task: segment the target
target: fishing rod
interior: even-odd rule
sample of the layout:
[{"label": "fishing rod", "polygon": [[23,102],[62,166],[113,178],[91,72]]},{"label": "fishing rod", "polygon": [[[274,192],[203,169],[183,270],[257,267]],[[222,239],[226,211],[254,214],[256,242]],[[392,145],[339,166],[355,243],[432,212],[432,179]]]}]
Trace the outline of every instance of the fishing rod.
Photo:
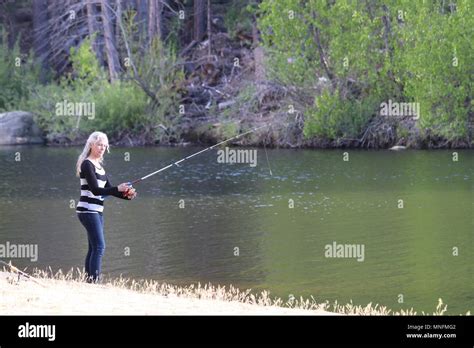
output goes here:
[{"label": "fishing rod", "polygon": [[166,166],[140,178],[135,180],[127,183],[132,187],[135,184],[147,179],[148,178],[172,167],[175,165],[179,167],[179,163],[181,163],[191,158],[210,150],[218,146],[228,142],[239,138],[251,133],[268,126],[268,123],[266,125],[252,129],[246,132],[225,140],[188,156]]},{"label": "fishing rod", "polygon": [[6,266],[13,272],[18,274],[18,280],[19,282],[20,276],[23,276],[28,279],[39,285],[44,286],[42,287],[46,286],[40,282],[35,278],[32,276],[18,269],[17,267],[13,266],[11,262],[7,263],[1,260],[0,259],[0,263]]}]

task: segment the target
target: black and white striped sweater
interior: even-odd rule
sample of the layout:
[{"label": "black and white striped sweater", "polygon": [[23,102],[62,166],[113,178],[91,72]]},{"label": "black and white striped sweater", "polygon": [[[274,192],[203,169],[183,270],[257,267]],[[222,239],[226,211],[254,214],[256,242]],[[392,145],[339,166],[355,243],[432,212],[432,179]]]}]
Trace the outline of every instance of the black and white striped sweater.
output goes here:
[{"label": "black and white striped sweater", "polygon": [[103,207],[104,197],[111,195],[119,198],[126,199],[116,186],[112,186],[105,172],[104,168],[98,168],[89,160],[87,159],[82,162],[80,174],[81,194],[80,199],[76,207],[76,212],[81,213],[103,213]]}]

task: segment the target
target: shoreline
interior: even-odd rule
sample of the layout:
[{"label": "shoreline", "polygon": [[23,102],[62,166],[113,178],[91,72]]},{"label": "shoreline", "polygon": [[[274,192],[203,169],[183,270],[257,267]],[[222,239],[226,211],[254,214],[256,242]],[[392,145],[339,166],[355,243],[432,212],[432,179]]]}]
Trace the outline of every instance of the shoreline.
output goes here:
[{"label": "shoreline", "polygon": [[[393,147],[402,147],[406,149],[428,150],[445,149],[470,149],[474,148],[474,142],[472,138],[447,140],[443,137],[435,135],[428,129],[421,129],[415,124],[401,120],[387,120],[376,118],[368,126],[361,138],[350,138],[338,137],[333,139],[315,136],[307,138],[303,134],[304,130],[295,126],[284,125],[282,119],[268,120],[253,119],[230,122],[223,122],[218,119],[205,122],[193,121],[188,125],[178,128],[179,138],[172,142],[153,142],[147,141],[140,134],[125,134],[119,138],[113,134],[109,137],[110,144],[123,147],[152,146],[180,147],[187,146],[211,146],[237,135],[246,132],[250,129],[260,129],[236,141],[230,146],[287,149],[334,149],[387,150]],[[59,136],[48,139],[47,146],[66,146],[83,145],[88,134],[81,134],[73,139]],[[384,127],[399,129],[400,134],[387,134]],[[229,133],[228,128],[234,129]]]},{"label": "shoreline", "polygon": [[[320,310],[310,310],[294,308],[287,308],[273,305],[245,303],[233,300],[225,300],[217,298],[197,298],[180,294],[161,294],[153,292],[148,293],[109,284],[89,284],[75,280],[39,278],[37,283],[22,276],[18,282],[18,274],[0,271],[0,315],[166,315],[263,315],[292,315],[296,316],[317,315],[341,315],[336,313]],[[219,297],[215,294],[209,294],[210,297]]]},{"label": "shoreline", "polygon": [[[391,147],[368,148],[357,146],[342,146],[338,147],[326,146],[312,146],[308,145],[296,146],[268,146],[267,144],[266,149],[299,150],[353,150],[370,152],[373,151],[408,151],[412,150],[419,151],[438,151],[474,150],[474,147],[412,147],[396,145]],[[209,147],[222,140],[216,140],[216,143],[208,142],[188,142],[168,144],[137,144],[131,145],[124,143],[119,143],[110,141],[110,145],[114,147],[127,148],[176,148],[199,147]],[[19,147],[29,146],[55,148],[66,148],[83,147],[85,142],[57,143],[31,144],[28,143],[20,144],[0,144],[0,148]],[[264,148],[264,146],[259,144],[230,144],[229,147],[244,148]]]},{"label": "shoreline", "polygon": [[[351,138],[343,137],[328,138],[321,136],[305,137],[304,127],[286,124],[280,119],[275,120],[251,118],[245,120],[225,122],[217,119],[204,121],[193,120],[189,124],[178,126],[174,131],[179,135],[166,139],[151,137],[146,133],[137,134],[126,130],[110,132],[109,139],[110,145],[130,148],[137,147],[162,147],[210,146],[233,139],[228,145],[242,147],[264,147],[280,149],[355,149],[368,150],[391,149],[395,150],[414,149],[474,149],[474,142],[471,136],[449,140],[441,136],[433,134],[429,129],[421,129],[415,124],[401,120],[388,120],[375,118],[360,137]],[[16,120],[18,128],[24,127],[23,133],[27,132],[25,126],[20,122],[23,118],[33,123],[37,132],[28,136],[17,137],[13,129],[0,136],[0,144],[5,146],[16,145],[38,145],[52,147],[64,147],[83,146],[90,132],[82,130],[72,134],[66,132],[53,134],[37,126],[34,113],[21,111],[11,111],[0,115],[0,119],[5,118]],[[400,127],[399,134],[395,131]],[[389,133],[385,128],[391,129]]]},{"label": "shoreline", "polygon": [[[24,273],[12,265],[8,268],[0,268],[0,315],[140,315],[171,316],[178,315],[211,316],[215,315],[226,316],[336,316],[340,315],[361,316],[422,316],[431,315],[442,316],[447,315],[447,305],[439,298],[433,312],[417,312],[413,307],[395,311],[378,304],[356,305],[351,301],[345,304],[336,302],[332,304],[327,301],[317,303],[314,299],[295,298],[285,302],[281,298],[271,297],[269,292],[265,290],[254,294],[250,289],[242,290],[231,285],[227,287],[213,284],[193,284],[186,286],[179,286],[145,279],[137,280],[126,278],[105,278],[98,284],[85,283],[85,273],[78,269],[72,269],[66,273],[61,270],[54,274],[50,271],[35,269],[31,275]],[[470,311],[456,314],[471,316]]]}]

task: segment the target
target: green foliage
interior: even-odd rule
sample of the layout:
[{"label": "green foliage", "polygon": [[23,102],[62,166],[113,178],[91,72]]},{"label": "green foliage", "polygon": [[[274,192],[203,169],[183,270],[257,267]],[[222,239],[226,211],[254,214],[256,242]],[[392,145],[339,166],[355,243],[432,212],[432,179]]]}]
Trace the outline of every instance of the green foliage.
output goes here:
[{"label": "green foliage", "polygon": [[[134,19],[135,13],[131,12],[126,14],[123,21],[124,27],[124,47],[126,40],[128,49],[124,50],[125,57],[129,58],[129,62],[124,65],[125,71],[121,79],[135,82],[140,88],[126,89],[132,93],[143,93],[146,97],[146,106],[144,111],[135,111],[136,115],[134,119],[134,130],[142,135],[146,142],[174,142],[180,140],[181,136],[178,130],[181,119],[178,109],[180,97],[180,88],[184,80],[184,74],[176,53],[178,49],[178,33],[181,20],[177,19],[170,20],[170,31],[167,37],[162,40],[155,38],[149,45],[145,44],[146,38],[142,37],[138,24]],[[136,106],[141,108],[142,99],[137,94]]]},{"label": "green foliage", "polygon": [[309,137],[314,134],[331,139],[340,138],[353,138],[360,134],[376,106],[376,102],[373,99],[367,98],[361,100],[353,99],[349,99],[343,100],[337,90],[334,94],[326,89],[320,95],[316,97],[314,106],[307,109],[307,113],[308,119],[304,128],[304,135]]},{"label": "green foliage", "polygon": [[269,58],[268,71],[272,77],[279,79],[282,83],[303,86],[309,86],[314,80],[315,76],[308,79],[308,71],[315,72],[318,68],[318,64],[315,59],[317,55],[315,47],[311,42],[311,38],[308,35],[309,27],[302,16],[307,11],[302,3],[298,0],[290,0],[274,1],[266,0],[261,3],[258,12],[260,17],[259,22],[262,40],[270,55]]},{"label": "green foliage", "polygon": [[146,115],[147,99],[145,94],[135,85],[129,82],[118,82],[111,84],[104,84],[94,97],[96,105],[96,118],[90,123],[89,130],[97,129],[101,129],[113,135],[119,134],[121,132],[125,131],[132,134],[137,134],[141,129],[142,124],[146,121]]},{"label": "green foliage", "polygon": [[78,79],[77,82],[82,82],[86,84],[90,84],[99,78],[105,78],[104,74],[101,70],[97,59],[92,49],[91,43],[91,39],[88,38],[83,41],[81,45],[77,48],[72,47],[70,51],[70,60],[73,66],[75,75]]},{"label": "green foliage", "polygon": [[233,123],[227,123],[223,124],[222,129],[222,138],[224,139],[228,139],[237,135],[238,135],[238,126],[237,124],[232,122]]},{"label": "green foliage", "polygon": [[468,136],[468,116],[472,111],[472,86],[474,74],[473,64],[474,60],[474,54],[472,48],[472,41],[474,30],[473,2],[469,0],[460,0],[451,2],[454,6],[443,5],[440,1],[424,3],[402,0],[401,6],[410,10],[406,14],[403,27],[397,27],[397,36],[405,43],[403,47],[397,47],[397,59],[400,63],[397,67],[397,74],[402,76],[405,94],[415,101],[420,102],[421,115],[420,124],[425,129],[431,129],[434,133],[449,139],[462,139]]},{"label": "green foliage", "polygon": [[[50,139],[62,136],[72,139],[95,130],[101,130],[113,137],[124,131],[131,133],[136,132],[143,120],[147,105],[147,99],[145,94],[135,85],[130,82],[117,82],[112,84],[107,81],[105,72],[101,69],[91,48],[90,40],[85,40],[79,48],[71,50],[70,58],[73,66],[73,73],[61,78],[58,82],[44,86],[38,85],[31,87],[31,97],[26,104],[29,110],[34,111],[37,117],[37,121]],[[58,103],[64,103],[89,103],[93,105],[94,115],[63,115],[57,112]]]},{"label": "green foliage", "polygon": [[166,38],[166,44],[170,49],[171,51],[175,52],[179,51],[180,47],[180,39],[179,35],[181,26],[182,24],[182,20],[178,18],[180,17],[178,16],[173,16],[169,21],[168,25],[169,29],[169,32],[167,37]]},{"label": "green foliage", "polygon": [[41,129],[45,132],[48,139],[52,139],[58,136],[70,136],[77,127],[80,120],[72,117],[60,116],[56,115],[56,104],[64,101],[64,100],[72,102],[80,100],[81,96],[76,93],[72,88],[68,88],[63,84],[57,84],[54,83],[46,85],[36,85],[30,86],[30,98],[24,102],[23,109],[34,112],[36,121]]},{"label": "green foliage", "polygon": [[[117,82],[111,85],[106,81],[99,81],[87,88],[77,88],[83,81],[76,82],[64,79],[60,84],[52,84],[44,86],[38,86],[33,93],[33,97],[28,102],[29,110],[36,110],[37,121],[42,129],[46,131],[49,140],[59,137],[66,137],[72,139],[95,130],[100,130],[105,132],[113,138],[125,131],[130,134],[138,133],[140,126],[144,120],[147,104],[146,96],[138,87],[128,82]],[[59,103],[63,102],[72,103],[94,103],[94,115],[63,115],[55,113]]]},{"label": "green foliage", "polygon": [[[374,114],[389,90],[397,94],[397,86],[388,76],[389,57],[379,52],[384,48],[380,38],[381,23],[380,17],[375,14],[378,8],[374,8],[370,16],[367,10],[365,2],[353,1],[328,2],[324,1],[315,1],[303,2],[297,0],[265,1],[260,6],[261,16],[260,24],[264,44],[269,48],[271,72],[273,76],[285,84],[293,85],[307,90],[311,89],[318,90],[314,105],[308,105],[305,115],[306,121],[304,131],[306,137],[318,136],[330,138],[349,137],[357,137]],[[323,76],[327,78],[327,83],[318,79]],[[325,61],[325,67],[320,61]]]},{"label": "green foliage", "polygon": [[181,138],[178,129],[181,120],[181,116],[178,111],[179,103],[181,97],[179,87],[183,84],[184,78],[184,73],[181,67],[177,62],[178,58],[176,52],[171,48],[165,46],[161,40],[154,39],[145,54],[140,54],[138,50],[133,59],[136,66],[138,75],[150,92],[154,93],[154,99],[150,100],[147,117],[143,126],[148,131],[153,132],[155,138],[160,142],[174,142]]},{"label": "green foliage", "polygon": [[[382,1],[283,0],[279,1],[263,0],[259,7],[259,21],[263,42],[269,54],[269,70],[273,77],[284,83],[306,90],[316,90],[315,105],[309,105],[305,113],[306,120],[304,134],[308,137],[318,136],[331,138],[355,136],[364,131],[365,126],[378,110],[381,103],[390,99],[400,102],[410,101],[420,103],[421,115],[418,126],[451,140],[466,138],[468,134],[468,116],[472,111],[472,97],[473,61],[472,42],[474,23],[471,0],[450,1],[451,7],[443,1],[386,0]],[[323,87],[318,79],[322,76],[333,79]]]},{"label": "green foliage", "polygon": [[[177,109],[179,97],[176,87],[184,77],[182,71],[176,68],[176,56],[162,45],[160,41],[155,40],[147,52],[141,56],[138,49],[133,57],[140,79],[145,87],[153,93],[154,98],[147,94],[142,87],[132,81],[133,75],[131,71],[129,80],[124,75],[122,80],[111,83],[107,80],[107,74],[101,69],[91,48],[90,40],[85,40],[79,48],[71,50],[72,73],[62,78],[56,83],[44,86],[32,86],[32,97],[27,103],[27,109],[35,111],[39,123],[51,139],[64,136],[73,140],[95,130],[105,131],[111,138],[119,139],[126,134],[136,136],[147,142],[176,140],[180,136],[172,133],[179,121]],[[63,116],[56,113],[57,104],[64,101],[75,103],[94,103],[95,116]],[[163,129],[168,130],[164,139]]]},{"label": "green foliage", "polygon": [[97,86],[101,82],[98,78],[98,74],[93,75],[94,69],[94,63],[96,67],[98,62],[94,62],[95,57],[90,50],[90,41],[85,41],[84,45],[78,49],[71,49],[71,59],[73,63],[73,69],[74,73],[62,77],[56,82],[44,85],[36,84],[29,85],[29,98],[23,102],[23,108],[34,113],[38,124],[46,133],[47,138],[52,139],[62,136],[70,138],[75,138],[83,127],[83,118],[72,116],[65,116],[57,114],[57,105],[64,102],[69,103],[83,102],[92,103]]},{"label": "green foliage", "polygon": [[0,35],[1,39],[0,44],[0,112],[18,110],[23,101],[27,99],[29,95],[29,86],[37,82],[39,73],[34,63],[31,59],[25,59],[25,57],[20,51],[18,41],[11,51],[7,46],[7,39],[6,34],[0,27]]}]

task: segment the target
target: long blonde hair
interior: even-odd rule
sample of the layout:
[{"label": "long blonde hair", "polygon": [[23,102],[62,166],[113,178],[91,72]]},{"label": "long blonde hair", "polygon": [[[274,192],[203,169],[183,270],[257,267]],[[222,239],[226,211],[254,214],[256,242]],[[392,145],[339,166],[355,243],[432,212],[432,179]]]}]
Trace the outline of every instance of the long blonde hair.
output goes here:
[{"label": "long blonde hair", "polygon": [[[76,165],[76,176],[78,177],[80,176],[81,166],[84,160],[90,155],[92,144],[96,143],[100,140],[104,140],[107,144],[107,151],[109,154],[109,148],[107,135],[103,132],[95,131],[89,136],[87,141],[82,152],[79,156]],[[103,159],[102,157],[99,159],[99,163],[103,164]]]}]

